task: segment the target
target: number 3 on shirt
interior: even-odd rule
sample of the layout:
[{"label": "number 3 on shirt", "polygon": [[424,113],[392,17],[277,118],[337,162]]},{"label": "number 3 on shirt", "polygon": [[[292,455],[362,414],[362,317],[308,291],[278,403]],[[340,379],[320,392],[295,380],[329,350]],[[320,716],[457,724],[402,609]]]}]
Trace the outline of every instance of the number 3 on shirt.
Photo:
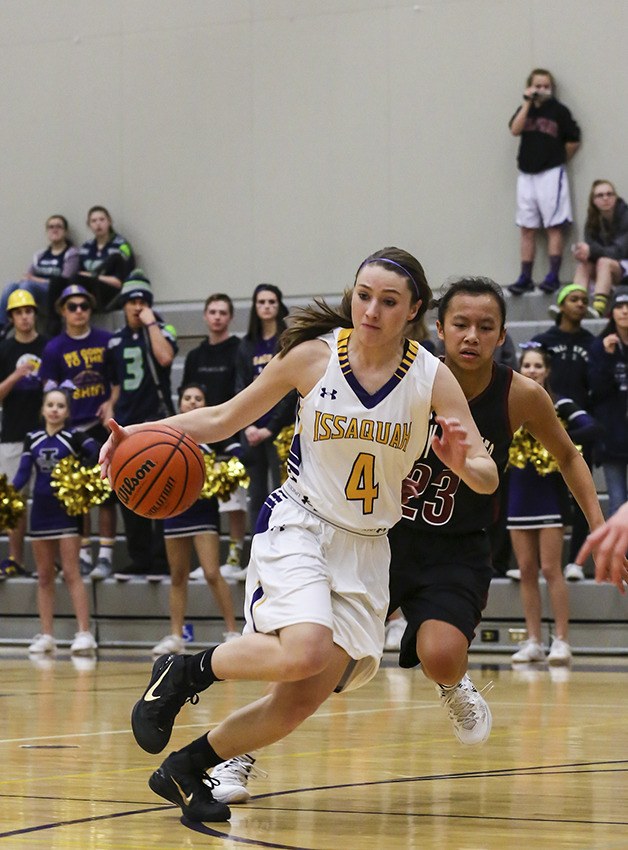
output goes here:
[{"label": "number 3 on shirt", "polygon": [[362,510],[363,514],[372,514],[374,506],[374,502],[379,493],[379,485],[375,479],[375,456],[367,453],[360,453],[356,458],[345,486],[345,497],[351,501],[359,501],[363,503]]}]

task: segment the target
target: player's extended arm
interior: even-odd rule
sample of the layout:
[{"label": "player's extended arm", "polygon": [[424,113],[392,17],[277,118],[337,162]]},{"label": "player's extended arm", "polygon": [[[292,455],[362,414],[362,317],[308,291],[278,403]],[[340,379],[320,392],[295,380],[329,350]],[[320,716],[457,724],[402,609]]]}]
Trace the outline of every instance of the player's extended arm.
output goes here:
[{"label": "player's extended arm", "polygon": [[595,552],[595,559],[596,569],[595,573],[596,581],[601,582],[609,581],[615,584],[621,593],[625,593],[628,582],[628,573],[626,557],[628,550],[628,503],[626,503],[606,522],[600,526],[587,537],[576,558],[577,563],[582,564],[591,553]]}]

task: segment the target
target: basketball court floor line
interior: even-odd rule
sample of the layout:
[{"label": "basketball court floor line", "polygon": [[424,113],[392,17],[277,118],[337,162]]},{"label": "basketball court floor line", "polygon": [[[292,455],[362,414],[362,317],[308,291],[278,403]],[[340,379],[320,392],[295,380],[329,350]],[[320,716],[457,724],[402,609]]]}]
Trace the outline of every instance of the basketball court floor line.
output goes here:
[{"label": "basketball court floor line", "polygon": [[[429,775],[333,785],[303,787],[253,796],[245,808],[247,810],[260,809],[253,804],[260,801],[298,795],[406,783],[436,782],[480,778],[498,778],[520,775],[579,773],[584,771],[571,771],[566,768],[595,768],[604,765],[627,765],[622,771],[628,770],[628,760],[619,760],[615,762],[583,763],[542,765],[482,771]],[[518,823],[559,824],[574,826],[628,826],[628,820],[597,820],[589,818],[564,818],[533,816],[522,817],[478,814],[426,812],[416,811],[392,812],[388,810],[332,808],[324,809],[301,806],[294,808],[273,806],[272,811],[294,812],[352,816],[401,817],[405,818],[463,820]],[[57,821],[0,833],[0,840],[64,827],[172,810],[177,812],[178,806],[158,805],[128,811]],[[181,821],[183,826],[206,835],[235,841],[239,843],[283,850],[308,850],[306,848],[238,836],[203,824],[193,823],[182,816]],[[114,802],[124,805],[134,805],[128,801],[90,800],[92,804],[110,804]],[[243,811],[238,806],[234,811]]]}]

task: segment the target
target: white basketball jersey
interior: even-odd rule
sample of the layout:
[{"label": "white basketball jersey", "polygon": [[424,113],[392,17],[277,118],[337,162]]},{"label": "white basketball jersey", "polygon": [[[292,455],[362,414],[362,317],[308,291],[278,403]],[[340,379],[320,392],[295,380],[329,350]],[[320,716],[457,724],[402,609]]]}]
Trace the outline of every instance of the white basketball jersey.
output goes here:
[{"label": "white basketball jersey", "polygon": [[332,524],[360,534],[373,535],[383,534],[401,518],[401,484],[425,445],[431,408],[432,388],[439,361],[416,342],[406,340],[404,354],[399,366],[388,382],[373,395],[363,389],[352,372],[348,357],[348,344],[352,329],[337,329],[319,338],[329,345],[331,354],[325,373],[308,394],[299,399],[294,437],[287,463],[289,477],[282,488],[294,500]]}]

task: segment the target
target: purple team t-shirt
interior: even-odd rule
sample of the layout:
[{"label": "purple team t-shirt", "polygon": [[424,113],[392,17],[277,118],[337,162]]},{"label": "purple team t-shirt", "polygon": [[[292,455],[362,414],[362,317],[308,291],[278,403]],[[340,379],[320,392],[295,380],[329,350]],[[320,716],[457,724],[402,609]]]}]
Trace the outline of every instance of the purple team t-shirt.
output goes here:
[{"label": "purple team t-shirt", "polygon": [[96,421],[98,408],[110,396],[110,386],[105,374],[105,353],[112,333],[99,328],[92,328],[87,336],[80,338],[73,338],[64,332],[50,340],[44,350],[39,374],[45,391],[53,385],[66,387],[70,393],[72,401],[70,422],[73,428]]}]

